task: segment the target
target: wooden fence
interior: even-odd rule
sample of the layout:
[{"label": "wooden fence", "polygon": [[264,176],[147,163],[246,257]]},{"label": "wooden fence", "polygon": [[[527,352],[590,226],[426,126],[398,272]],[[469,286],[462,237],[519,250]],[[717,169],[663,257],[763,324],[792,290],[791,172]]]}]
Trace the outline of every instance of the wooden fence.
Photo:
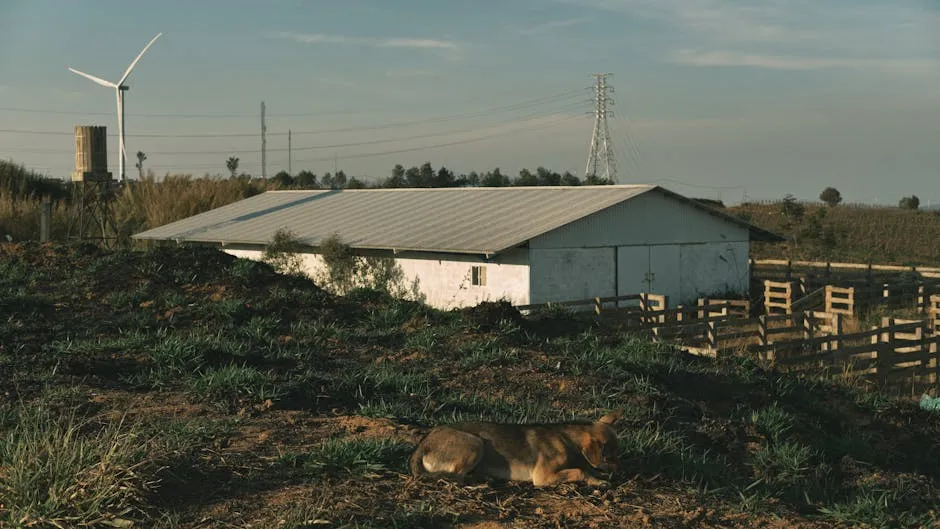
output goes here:
[{"label": "wooden fence", "polygon": [[[786,370],[828,372],[834,374],[866,379],[885,387],[908,388],[913,392],[929,387],[937,388],[940,381],[937,352],[940,341],[940,294],[928,298],[924,320],[883,319],[882,324],[865,331],[845,333],[845,322],[852,314],[852,298],[844,294],[851,289],[825,288],[825,305],[840,305],[834,300],[842,300],[842,311],[793,310],[793,303],[777,308],[779,313],[750,317],[750,304],[745,300],[699,299],[694,306],[669,308],[666,296],[643,293],[634,295],[519,306],[518,310],[531,310],[556,306],[593,308],[594,315],[604,323],[629,331],[649,332],[655,341],[669,341],[693,353],[716,357],[731,354],[753,355]],[[792,294],[797,288],[789,281],[789,289],[778,288]],[[772,291],[767,299],[773,299],[776,294]]]},{"label": "wooden fence", "polygon": [[812,289],[804,279],[785,281],[764,280],[763,308],[765,314],[788,314],[800,311],[817,310],[849,316],[858,315],[877,306],[881,306],[892,309],[911,308],[922,314],[929,314],[932,296],[940,295],[940,284],[930,283],[905,284],[901,283],[889,283],[873,286],[860,286],[826,285]]},{"label": "wooden fence", "polygon": [[669,309],[667,296],[647,293],[641,293],[614,297],[599,297],[576,300],[515,306],[520,311],[544,310],[553,307],[580,308],[592,310],[595,316],[606,324],[629,330],[649,330],[657,326],[672,325],[701,324],[709,320],[737,318],[746,318],[751,310],[750,302],[746,300],[733,300],[706,298],[699,298],[695,305],[687,306],[680,305]]},{"label": "wooden fence", "polygon": [[846,280],[860,280],[872,283],[880,283],[891,282],[904,275],[924,279],[940,279],[940,268],[934,267],[885,265],[862,263],[849,263],[783,260],[758,260],[750,259],[751,277],[756,277],[762,280],[786,281],[802,277],[809,279],[811,284],[818,286]]},{"label": "wooden fence", "polygon": [[[866,379],[882,387],[915,394],[928,388],[939,389],[938,350],[940,333],[935,320],[899,320],[884,318],[881,325],[862,332],[844,333],[844,315],[813,311],[796,313],[769,315],[748,319],[731,319],[707,322],[700,340],[685,335],[679,345],[692,353],[716,357],[731,354],[752,355],[786,371],[812,372]],[[668,339],[674,335],[660,328],[653,328],[654,339]]]}]

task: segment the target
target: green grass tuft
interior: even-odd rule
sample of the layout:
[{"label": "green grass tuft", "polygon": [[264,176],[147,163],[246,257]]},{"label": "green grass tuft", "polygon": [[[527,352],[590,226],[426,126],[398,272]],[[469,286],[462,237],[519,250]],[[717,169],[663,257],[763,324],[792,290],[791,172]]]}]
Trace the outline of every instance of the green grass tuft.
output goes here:
[{"label": "green grass tuft", "polygon": [[122,421],[100,424],[71,415],[56,414],[41,406],[20,409],[15,424],[0,440],[0,525],[20,526],[85,527],[103,527],[109,524],[141,517],[146,504],[145,497],[155,484],[147,476],[147,442],[137,428],[127,426]]}]

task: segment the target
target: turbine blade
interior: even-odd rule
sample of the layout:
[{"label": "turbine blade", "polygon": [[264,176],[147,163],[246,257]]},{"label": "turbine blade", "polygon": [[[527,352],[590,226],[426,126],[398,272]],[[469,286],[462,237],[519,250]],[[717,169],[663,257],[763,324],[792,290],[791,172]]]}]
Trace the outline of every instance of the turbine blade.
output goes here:
[{"label": "turbine blade", "polygon": [[69,67],[68,69],[73,72],[86,78],[98,84],[108,87],[116,89],[117,85],[113,83],[99,78],[83,72],[79,71]]},{"label": "turbine blade", "polygon": [[129,75],[134,67],[144,54],[149,48],[163,33],[158,33],[143,49],[140,53],[135,59],[128,67],[124,73],[121,79],[117,84],[122,85]]}]

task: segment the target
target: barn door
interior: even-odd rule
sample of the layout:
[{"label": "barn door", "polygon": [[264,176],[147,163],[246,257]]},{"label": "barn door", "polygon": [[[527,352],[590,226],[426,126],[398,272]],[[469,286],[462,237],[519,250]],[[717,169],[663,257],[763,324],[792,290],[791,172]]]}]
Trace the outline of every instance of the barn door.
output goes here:
[{"label": "barn door", "polygon": [[658,245],[650,247],[649,269],[651,278],[649,292],[655,294],[668,296],[671,307],[681,302],[680,259],[680,245]]},{"label": "barn door", "polygon": [[[650,251],[648,246],[622,246],[617,248],[617,292],[619,296],[637,294],[649,291],[650,269]],[[633,302],[620,304],[624,306],[639,305]]]}]

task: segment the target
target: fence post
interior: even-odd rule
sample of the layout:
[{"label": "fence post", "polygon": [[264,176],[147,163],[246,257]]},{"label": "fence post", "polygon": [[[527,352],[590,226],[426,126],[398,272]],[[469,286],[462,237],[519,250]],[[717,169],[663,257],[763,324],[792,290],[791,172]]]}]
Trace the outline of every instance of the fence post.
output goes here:
[{"label": "fence post", "polygon": [[706,342],[710,350],[715,351],[716,358],[718,355],[718,345],[717,332],[716,328],[717,322],[715,321],[708,321],[706,327]]},{"label": "fence post", "polygon": [[925,314],[927,311],[927,303],[925,293],[925,286],[922,282],[917,286],[916,293],[915,306],[919,314]]},{"label": "fence post", "polygon": [[767,315],[760,315],[758,318],[758,334],[759,344],[762,346],[767,346],[769,342],[768,343],[768,338]]},{"label": "fence post", "polygon": [[641,324],[645,324],[648,323],[648,319],[649,303],[648,293],[640,293],[641,320]]},{"label": "fence post", "polygon": [[832,329],[832,333],[835,338],[832,343],[832,347],[834,350],[838,350],[842,348],[841,338],[840,338],[843,333],[843,315],[838,313],[834,314],[831,314],[832,319],[831,324]]},{"label": "fence post", "polygon": [[882,342],[876,350],[876,374],[879,384],[882,388],[886,387],[891,363],[893,359],[895,346],[895,333],[894,328],[895,322],[895,318],[885,318],[882,323],[887,323],[887,332],[879,333]]},{"label": "fence post", "polygon": [[48,242],[51,238],[51,228],[52,206],[51,198],[48,196],[44,196],[41,203],[40,230],[40,242]]}]

